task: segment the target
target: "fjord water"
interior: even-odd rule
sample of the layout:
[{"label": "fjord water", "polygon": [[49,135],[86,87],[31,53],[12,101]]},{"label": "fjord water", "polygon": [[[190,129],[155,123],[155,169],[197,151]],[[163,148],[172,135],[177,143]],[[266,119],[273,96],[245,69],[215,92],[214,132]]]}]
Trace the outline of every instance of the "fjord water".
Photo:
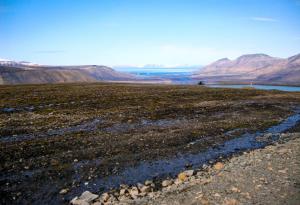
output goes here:
[{"label": "fjord water", "polygon": [[[200,81],[195,79],[191,78],[191,75],[194,73],[190,70],[184,72],[184,70],[163,71],[163,67],[161,70],[138,70],[130,71],[130,73],[143,77],[148,78],[158,78],[162,79],[171,80],[173,84],[187,84],[194,85],[196,84]],[[253,88],[263,90],[276,90],[292,92],[300,92],[300,85],[299,87],[295,86],[288,86],[266,85],[250,85],[242,84],[244,85],[234,84],[208,84],[207,87],[224,88]]]},{"label": "fjord water", "polygon": [[146,78],[156,78],[160,79],[171,80],[173,84],[197,84],[198,81],[194,79],[191,78],[192,72],[188,72],[176,71],[172,72],[154,71],[136,71],[130,73]]}]

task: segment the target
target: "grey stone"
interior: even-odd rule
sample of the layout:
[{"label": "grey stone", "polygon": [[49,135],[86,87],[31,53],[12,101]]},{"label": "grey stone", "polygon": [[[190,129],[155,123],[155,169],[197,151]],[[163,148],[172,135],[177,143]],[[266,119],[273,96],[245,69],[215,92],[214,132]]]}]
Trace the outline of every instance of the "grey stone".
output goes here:
[{"label": "grey stone", "polygon": [[89,203],[98,198],[100,196],[95,194],[94,194],[88,191],[84,191],[86,192],[83,192],[81,196],[80,195],[79,199],[85,201]]},{"label": "grey stone", "polygon": [[89,205],[89,203],[85,201],[80,199],[77,197],[76,197],[72,199],[70,203],[74,205]]}]

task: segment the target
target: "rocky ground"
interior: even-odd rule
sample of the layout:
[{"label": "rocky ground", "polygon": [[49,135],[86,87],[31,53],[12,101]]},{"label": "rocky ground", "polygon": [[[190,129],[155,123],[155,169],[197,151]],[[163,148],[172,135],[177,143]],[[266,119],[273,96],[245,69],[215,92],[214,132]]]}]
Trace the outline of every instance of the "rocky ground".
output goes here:
[{"label": "rocky ground", "polygon": [[156,185],[151,181],[147,181],[143,184],[138,184],[132,187],[122,186],[119,192],[104,193],[100,197],[89,192],[85,192],[82,196],[74,198],[71,203],[79,205],[91,204],[95,205],[106,204],[151,204],[155,205],[160,204],[169,205],[201,204],[205,205],[210,204],[222,204],[226,205],[249,204],[288,204],[295,205],[300,204],[300,133],[282,133],[278,142],[265,148],[247,152],[245,152],[238,156],[234,156],[228,160],[223,160],[199,170],[188,170],[180,173],[176,179],[169,179],[162,182],[162,186],[156,191],[152,192]]}]

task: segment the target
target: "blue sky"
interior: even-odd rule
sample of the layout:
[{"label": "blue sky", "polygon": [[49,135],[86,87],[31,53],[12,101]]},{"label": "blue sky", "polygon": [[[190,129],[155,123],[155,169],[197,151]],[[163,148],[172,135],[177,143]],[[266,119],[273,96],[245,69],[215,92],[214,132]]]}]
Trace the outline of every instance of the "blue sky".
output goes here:
[{"label": "blue sky", "polygon": [[0,0],[0,58],[18,60],[25,60],[43,64],[93,64],[116,65],[130,65],[161,64],[170,66],[177,65],[203,65],[224,57],[234,58],[247,53],[265,53],[273,56],[286,57],[300,53],[300,0],[146,0]]}]

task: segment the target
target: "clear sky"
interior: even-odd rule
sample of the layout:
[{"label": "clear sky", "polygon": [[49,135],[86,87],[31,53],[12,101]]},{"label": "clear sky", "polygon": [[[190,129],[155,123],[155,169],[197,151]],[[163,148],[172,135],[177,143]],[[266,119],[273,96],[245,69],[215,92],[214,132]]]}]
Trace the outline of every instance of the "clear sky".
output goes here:
[{"label": "clear sky", "polygon": [[264,53],[279,57],[286,57],[300,53],[300,0],[0,0],[0,58],[16,60],[25,60],[43,64],[93,64],[116,65],[137,65],[152,64],[175,65],[189,64],[204,65],[220,58],[226,57],[233,58],[243,54],[254,53]]}]

